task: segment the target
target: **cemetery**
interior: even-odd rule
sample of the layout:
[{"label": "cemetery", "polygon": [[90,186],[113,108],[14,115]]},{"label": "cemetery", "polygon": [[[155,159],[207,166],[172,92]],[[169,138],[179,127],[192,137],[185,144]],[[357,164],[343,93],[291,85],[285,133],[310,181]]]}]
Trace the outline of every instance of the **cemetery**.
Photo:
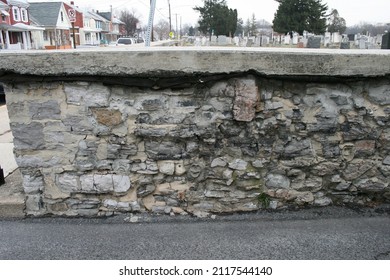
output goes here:
[{"label": "cemetery", "polygon": [[262,47],[307,48],[318,48],[341,49],[390,49],[390,33],[381,34],[376,36],[357,34],[341,34],[337,32],[333,33],[327,32],[322,35],[309,34],[307,31],[302,36],[295,32],[291,34],[283,34],[273,33],[272,31],[265,35],[253,36],[241,36],[232,38],[225,36],[197,37],[183,37],[184,41],[180,44],[188,46],[198,46],[196,47],[207,46],[246,47]]}]

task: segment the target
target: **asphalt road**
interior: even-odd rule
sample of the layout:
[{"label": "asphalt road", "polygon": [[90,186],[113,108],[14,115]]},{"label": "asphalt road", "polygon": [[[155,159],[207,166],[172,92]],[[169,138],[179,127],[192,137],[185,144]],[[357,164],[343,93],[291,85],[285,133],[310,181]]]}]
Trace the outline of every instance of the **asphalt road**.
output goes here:
[{"label": "asphalt road", "polygon": [[384,211],[359,211],[337,208],[327,208],[323,210],[308,210],[297,212],[248,214],[202,219],[190,217],[160,217],[140,216],[137,223],[130,223],[128,216],[121,216],[105,219],[75,219],[53,218],[13,220],[0,220],[0,259],[5,260],[57,259],[66,260],[84,259],[93,260],[123,260],[127,259],[172,260],[195,260],[206,259],[233,260],[256,259],[319,260],[356,259],[369,260],[380,259],[390,260],[390,222],[389,207]]}]

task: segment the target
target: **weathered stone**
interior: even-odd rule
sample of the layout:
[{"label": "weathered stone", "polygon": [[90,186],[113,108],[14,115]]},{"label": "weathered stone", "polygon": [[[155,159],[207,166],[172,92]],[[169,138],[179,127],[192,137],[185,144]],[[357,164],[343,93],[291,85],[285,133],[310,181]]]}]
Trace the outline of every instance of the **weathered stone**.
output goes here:
[{"label": "weathered stone", "polygon": [[344,178],[348,181],[351,181],[356,179],[360,177],[372,168],[373,168],[375,164],[371,161],[364,160],[360,159],[356,159],[351,162],[344,171],[343,174]]},{"label": "weathered stone", "polygon": [[90,107],[107,107],[109,104],[109,100],[110,92],[108,88],[102,85],[98,84],[65,84],[64,88],[67,99],[67,104],[80,105],[84,105]]},{"label": "weathered stone", "polygon": [[13,141],[16,149],[25,150],[40,150],[45,148],[45,144],[43,130],[43,124],[36,122],[32,122],[28,124],[23,124],[11,123],[12,132],[14,137]]},{"label": "weathered stone", "polygon": [[79,185],[79,178],[77,175],[69,173],[66,173],[58,175],[57,179],[58,181],[58,185],[61,191],[67,193],[73,193],[78,192],[82,189],[81,188]]},{"label": "weathered stone", "polygon": [[122,159],[117,160],[113,161],[112,166],[112,168],[114,172],[126,174],[127,173],[130,171],[130,160]]},{"label": "weathered stone", "polygon": [[390,165],[390,156],[388,156],[384,159],[383,164],[386,165]]},{"label": "weathered stone", "polygon": [[390,85],[382,85],[384,86],[374,87],[370,88],[368,95],[368,96],[371,101],[380,105],[390,105]]},{"label": "weathered stone", "polygon": [[368,178],[370,179],[365,179],[359,180],[355,182],[354,183],[358,190],[362,192],[367,192],[369,193],[374,192],[372,193],[378,192],[382,192],[389,187],[389,182],[386,183],[381,180],[377,178]]},{"label": "weathered stone", "polygon": [[184,156],[185,147],[184,143],[165,142],[156,142],[152,141],[150,142],[146,142],[145,145],[146,152],[151,159],[158,160],[173,160],[182,159]]},{"label": "weathered stone", "polygon": [[85,116],[72,115],[68,115],[63,119],[63,123],[68,130],[69,131],[75,134],[83,134],[81,135],[91,134],[93,131],[93,127],[89,120],[85,118]]},{"label": "weathered stone", "polygon": [[32,120],[45,120],[43,119],[57,120],[61,119],[61,112],[58,101],[52,100],[51,101],[43,102],[33,102],[29,104],[29,113]]},{"label": "weathered stone", "polygon": [[138,197],[145,197],[151,194],[156,190],[156,186],[151,184],[147,184],[149,185],[145,185],[138,187],[137,192]]},{"label": "weathered stone", "polygon": [[354,148],[355,146],[355,157],[366,157],[374,154],[375,152],[376,142],[373,140],[362,140],[356,142]]},{"label": "weathered stone", "polygon": [[321,177],[310,177],[306,179],[303,188],[303,190],[308,191],[315,192],[319,191],[322,187],[322,185],[323,181]]},{"label": "weathered stone", "polygon": [[349,189],[351,185],[351,182],[347,182],[343,180],[344,181],[342,181],[338,184],[337,185],[335,188],[335,190],[340,191],[344,191]]},{"label": "weathered stone", "polygon": [[217,158],[213,160],[211,164],[212,169],[213,168],[218,167],[225,167],[227,164],[226,160],[223,158]]},{"label": "weathered stone", "polygon": [[159,99],[150,99],[148,100],[144,100],[142,103],[142,109],[148,111],[154,111],[162,109],[165,109],[165,105],[163,100]]},{"label": "weathered stone", "polygon": [[285,176],[277,174],[268,174],[266,178],[266,182],[265,183],[267,188],[276,189],[288,189],[290,186],[290,180]]},{"label": "weathered stone", "polygon": [[229,168],[230,168],[234,170],[242,170],[242,171],[246,170],[248,166],[248,162],[245,161],[240,159],[235,159],[235,160],[229,163]]},{"label": "weathered stone", "polygon": [[295,202],[299,205],[312,204],[314,201],[314,195],[310,192],[305,192],[297,194],[297,199],[296,197]]},{"label": "weathered stone", "polygon": [[44,182],[43,178],[41,174],[26,174],[28,175],[23,175],[23,184],[24,192],[27,194],[36,194],[43,190],[44,186]]},{"label": "weathered stone", "polygon": [[180,176],[184,175],[187,171],[186,169],[183,161],[177,161],[179,162],[175,162],[175,174],[176,176]]},{"label": "weathered stone", "polygon": [[123,194],[127,193],[131,186],[131,182],[129,177],[128,176],[116,175],[112,175],[113,185],[113,189],[115,193],[119,194]]},{"label": "weathered stone", "polygon": [[118,110],[109,109],[101,108],[93,108],[92,111],[98,123],[109,127],[113,127],[118,125],[122,123],[123,121],[121,112]]},{"label": "weathered stone", "polygon": [[42,204],[41,196],[39,195],[27,195],[26,198],[26,203],[25,201],[26,209],[27,213],[32,213],[40,211],[42,207],[41,208]]},{"label": "weathered stone", "polygon": [[168,175],[173,175],[175,172],[175,163],[172,161],[159,161],[157,164],[160,172],[163,174]]},{"label": "weathered stone", "polygon": [[233,105],[233,111],[234,119],[238,121],[250,122],[254,119],[260,100],[260,95],[258,87],[255,79],[237,79],[235,85],[235,97]]},{"label": "weathered stone", "polygon": [[92,174],[90,175],[84,175],[80,177],[81,193],[106,193],[113,192],[114,190],[113,180],[112,175],[108,174],[109,175]]},{"label": "weathered stone", "polygon": [[107,199],[103,201],[103,206],[109,209],[113,209],[117,208],[118,204],[119,203],[115,200],[109,199]]},{"label": "weathered stone", "polygon": [[323,207],[332,204],[332,200],[330,198],[326,197],[322,197],[320,198],[316,198],[314,201],[314,205],[317,206]]},{"label": "weathered stone", "polygon": [[283,154],[284,156],[289,158],[293,157],[302,156],[312,155],[312,151],[311,144],[310,140],[307,139],[299,141],[294,139],[285,147]]}]

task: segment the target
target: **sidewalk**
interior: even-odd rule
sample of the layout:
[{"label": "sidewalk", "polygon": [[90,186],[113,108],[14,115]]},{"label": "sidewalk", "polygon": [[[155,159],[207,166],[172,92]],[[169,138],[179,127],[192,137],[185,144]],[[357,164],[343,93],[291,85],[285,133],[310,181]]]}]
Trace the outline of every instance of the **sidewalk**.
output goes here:
[{"label": "sidewalk", "polygon": [[0,165],[4,171],[4,176],[7,177],[11,173],[17,169],[17,165],[14,157],[13,150],[14,147],[13,142],[13,138],[10,127],[8,113],[6,105],[2,105],[0,108]]},{"label": "sidewalk", "polygon": [[5,184],[0,187],[0,218],[11,218],[24,217],[24,202],[25,198],[23,193],[22,178],[15,160],[13,152],[14,145],[13,144],[13,138],[10,127],[7,107],[1,104],[0,109],[0,165],[4,172],[5,180]]}]

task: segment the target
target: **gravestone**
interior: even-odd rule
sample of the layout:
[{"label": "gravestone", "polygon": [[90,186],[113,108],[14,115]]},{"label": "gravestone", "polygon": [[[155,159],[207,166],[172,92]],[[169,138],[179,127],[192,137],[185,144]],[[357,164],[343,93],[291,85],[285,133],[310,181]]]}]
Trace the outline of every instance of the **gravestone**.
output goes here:
[{"label": "gravestone", "polygon": [[359,44],[359,49],[366,49],[366,38],[364,37],[362,37],[358,40]]},{"label": "gravestone", "polygon": [[319,36],[313,36],[308,38],[307,48],[320,48],[321,46],[321,37]]},{"label": "gravestone", "polygon": [[382,44],[381,48],[384,49],[390,49],[390,33],[387,33],[383,35],[382,38]]},{"label": "gravestone", "polygon": [[293,35],[292,42],[293,45],[297,45],[298,43],[299,38],[299,34],[298,33],[294,33]]},{"label": "gravestone", "polygon": [[340,45],[340,49],[350,49],[350,42],[349,41],[347,42],[341,42]]},{"label": "gravestone", "polygon": [[218,45],[223,46],[227,45],[227,37],[223,35],[219,35],[221,36],[218,36]]},{"label": "gravestone", "polygon": [[218,40],[217,36],[211,36],[211,44],[215,45],[217,42],[217,38]]}]

